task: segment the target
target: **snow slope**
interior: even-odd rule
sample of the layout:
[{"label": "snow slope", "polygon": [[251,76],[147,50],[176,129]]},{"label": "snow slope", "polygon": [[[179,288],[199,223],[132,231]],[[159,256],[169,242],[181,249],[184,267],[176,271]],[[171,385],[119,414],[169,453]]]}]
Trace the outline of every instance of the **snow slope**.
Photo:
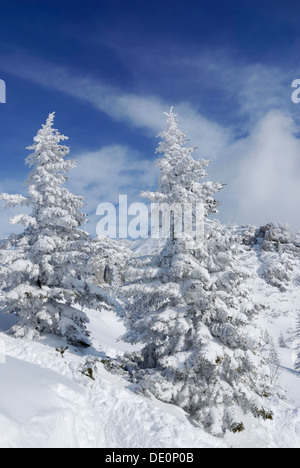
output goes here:
[{"label": "snow slope", "polygon": [[[245,248],[239,260],[252,275],[246,283],[255,302],[262,304],[265,308],[256,319],[258,327],[269,332],[273,340],[280,359],[279,374],[279,385],[284,391],[283,395],[284,399],[277,399],[272,402],[272,409],[274,413],[274,421],[263,422],[246,417],[246,430],[237,436],[230,434],[225,435],[225,439],[229,446],[247,448],[300,448],[300,373],[294,371],[294,355],[293,342],[291,335],[296,326],[297,319],[300,311],[300,287],[292,280],[287,291],[283,292],[267,283],[260,277],[261,265],[257,248],[249,249]],[[285,337],[288,347],[280,348],[278,341],[281,333]],[[299,259],[292,278],[298,278],[300,271]]]},{"label": "snow slope", "polygon": [[[118,375],[114,375],[106,371],[100,361],[97,366],[98,372],[94,374],[95,382],[80,373],[88,358],[70,350],[62,356],[55,349],[65,344],[59,340],[49,338],[36,342],[12,338],[1,332],[0,340],[6,349],[6,364],[0,364],[0,448],[109,448],[200,447],[226,447],[224,441],[216,439],[191,425],[186,418],[183,411],[173,406],[150,400],[135,394],[128,381]],[[110,352],[122,330],[122,326],[116,317],[106,317],[108,326],[103,335],[105,340],[111,339]],[[100,327],[105,325],[105,318],[91,313],[91,327],[96,326],[98,340]],[[93,357],[105,357],[105,351],[93,349]]]},{"label": "snow slope", "polygon": [[[88,311],[94,348],[81,354],[70,348],[62,356],[56,349],[67,345],[60,339],[48,336],[34,342],[10,337],[4,332],[13,324],[13,318],[0,316],[0,443],[0,447],[44,447],[91,448],[95,447],[118,448],[192,448],[196,447],[217,448],[226,447],[249,448],[300,448],[300,374],[293,370],[294,349],[290,331],[294,329],[300,306],[300,288],[294,280],[284,292],[268,284],[260,277],[261,263],[257,249],[245,247],[239,260],[250,273],[248,285],[254,300],[265,306],[257,318],[258,326],[269,332],[273,339],[280,358],[279,376],[281,385],[285,391],[284,399],[275,398],[269,403],[275,415],[273,421],[261,421],[249,416],[241,416],[247,429],[241,434],[226,434],[225,439],[215,438],[190,424],[183,411],[179,408],[137,395],[129,381],[122,376],[108,372],[101,361],[108,356],[112,358],[129,349],[129,345],[117,340],[125,332],[121,319],[108,312]],[[93,373],[94,381],[81,373],[88,360],[96,360],[97,371]],[[288,347],[280,348],[277,341],[282,332]],[[300,276],[300,268],[298,263],[293,274],[295,278]],[[135,254],[144,246],[135,244]],[[1,363],[4,357],[1,353],[5,349],[5,362]]]}]

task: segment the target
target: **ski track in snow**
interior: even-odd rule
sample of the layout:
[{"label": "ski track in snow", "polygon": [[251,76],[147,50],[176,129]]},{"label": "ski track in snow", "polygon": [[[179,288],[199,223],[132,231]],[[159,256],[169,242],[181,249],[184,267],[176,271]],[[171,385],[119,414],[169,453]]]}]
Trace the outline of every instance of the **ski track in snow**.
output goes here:
[{"label": "ski track in snow", "polygon": [[[0,364],[0,447],[41,448],[47,447],[86,448],[191,448],[195,447],[218,448],[222,447],[249,448],[300,448],[300,374],[293,370],[293,348],[278,348],[280,359],[280,384],[286,391],[286,400],[272,399],[271,408],[275,414],[274,421],[260,421],[249,415],[243,418],[247,430],[240,434],[227,434],[224,439],[216,438],[191,425],[181,409],[135,394],[129,382],[121,376],[109,374],[99,362],[95,382],[80,373],[88,357],[69,349],[62,358],[55,348],[66,345],[59,338],[47,337],[35,342],[10,337],[1,331],[0,344],[6,348],[6,364]],[[276,343],[281,332],[285,333],[294,326],[300,305],[300,288],[295,287],[284,294],[267,284],[255,274],[260,264],[255,252],[245,250],[241,259],[245,267],[255,273],[247,282],[254,300],[267,306],[257,318],[258,325],[270,332]],[[107,355],[114,357],[120,352],[124,352],[127,345],[117,340],[125,330],[119,318],[90,311],[91,328],[94,332],[94,344],[93,357]],[[7,319],[0,316],[0,330],[6,330]]]}]

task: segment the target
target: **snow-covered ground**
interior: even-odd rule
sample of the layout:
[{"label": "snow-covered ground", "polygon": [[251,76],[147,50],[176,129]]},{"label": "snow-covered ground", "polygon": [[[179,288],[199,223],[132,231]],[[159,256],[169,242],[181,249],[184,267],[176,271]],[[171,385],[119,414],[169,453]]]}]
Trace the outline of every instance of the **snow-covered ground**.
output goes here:
[{"label": "snow-covered ground", "polygon": [[[73,448],[104,448],[205,447],[225,447],[224,441],[218,440],[192,426],[187,420],[183,411],[178,408],[135,394],[128,381],[121,376],[108,373],[100,361],[97,365],[98,372],[94,374],[94,381],[80,373],[88,359],[104,358],[107,351],[109,355],[124,350],[124,345],[116,340],[124,330],[122,325],[117,317],[91,312],[91,328],[96,330],[96,343],[103,340],[104,345],[102,349],[94,349],[91,356],[81,356],[73,350],[66,351],[63,357],[55,349],[66,345],[58,339],[50,338],[34,342],[12,338],[0,332],[1,349],[6,348],[6,363],[0,364],[0,447],[40,448],[44,447]],[[0,318],[0,327],[5,328],[8,320]]]},{"label": "snow-covered ground", "polygon": [[[300,374],[294,370],[294,354],[292,334],[295,329],[300,310],[300,288],[292,281],[288,290],[283,292],[266,283],[258,274],[261,268],[261,264],[257,255],[257,251],[252,249],[248,251],[246,249],[240,260],[252,275],[247,282],[254,302],[262,304],[266,307],[258,316],[256,321],[259,327],[269,333],[273,340],[280,359],[278,385],[284,390],[282,399],[274,400],[272,407],[274,414],[274,421],[263,422],[246,416],[246,430],[239,435],[227,434],[224,438],[230,447],[255,448],[300,448]],[[287,343],[287,348],[280,348],[279,343],[279,338],[282,333]],[[294,277],[299,277],[299,264],[294,273]]]},{"label": "snow-covered ground", "polygon": [[[130,382],[121,375],[112,374],[106,370],[101,360],[107,356],[112,358],[128,349],[129,345],[117,340],[125,330],[122,321],[112,313],[89,311],[90,325],[94,347],[83,355],[70,348],[62,355],[55,349],[66,346],[62,340],[52,337],[46,337],[36,342],[9,337],[5,332],[12,324],[12,319],[0,315],[0,447],[47,447],[88,448],[92,447],[121,448],[210,448],[265,447],[300,448],[300,374],[293,370],[293,346],[288,331],[294,329],[300,305],[300,287],[292,284],[288,291],[283,293],[268,284],[256,274],[261,266],[254,249],[245,250],[240,259],[253,276],[247,282],[254,299],[266,306],[257,319],[259,326],[268,331],[273,338],[280,357],[280,383],[286,392],[285,399],[274,399],[271,403],[275,416],[273,421],[264,422],[249,416],[243,417],[247,429],[241,434],[227,434],[224,439],[212,437],[190,423],[181,409],[136,394]],[[81,373],[89,359],[97,362],[97,371],[93,373],[94,381]],[[278,339],[282,332],[288,343],[286,348],[279,348]]]}]

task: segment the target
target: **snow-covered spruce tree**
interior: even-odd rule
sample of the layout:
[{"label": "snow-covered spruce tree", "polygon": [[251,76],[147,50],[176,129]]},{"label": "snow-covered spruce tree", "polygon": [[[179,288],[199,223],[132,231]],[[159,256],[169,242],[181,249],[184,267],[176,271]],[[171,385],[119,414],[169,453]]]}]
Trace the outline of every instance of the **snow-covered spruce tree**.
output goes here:
[{"label": "snow-covered spruce tree", "polygon": [[[214,199],[214,194],[222,189],[223,185],[219,183],[209,182],[199,183],[207,174],[205,168],[210,162],[206,160],[195,161],[192,156],[194,149],[186,146],[186,136],[178,127],[175,114],[172,107],[170,113],[165,115],[168,117],[168,128],[158,135],[161,139],[156,152],[165,155],[157,161],[160,170],[158,188],[156,192],[144,192],[140,195],[155,204],[165,204],[169,206],[177,204],[184,208],[184,204],[188,203],[193,205],[200,204],[205,208],[206,216],[217,212],[218,202]],[[170,218],[170,235],[167,241],[160,238],[156,240],[156,249],[161,255],[145,255],[141,258],[134,258],[128,268],[126,278],[126,287],[123,292],[130,298],[134,300],[134,307],[129,306],[128,322],[133,323],[143,315],[148,313],[150,305],[146,306],[147,297],[142,292],[149,280],[156,291],[155,295],[157,300],[156,304],[169,302],[173,296],[177,297],[176,287],[168,281],[168,263],[182,251],[186,254],[186,246],[187,236],[182,235],[182,239],[175,238],[175,218]],[[187,254],[195,267],[195,261],[193,253]],[[154,226],[154,230],[158,230],[162,226]],[[151,304],[153,299],[150,294],[149,299]]]},{"label": "snow-covered spruce tree", "polygon": [[91,242],[87,233],[78,228],[87,222],[86,215],[80,211],[83,205],[83,198],[72,194],[64,185],[67,180],[67,173],[76,166],[76,161],[65,159],[69,152],[69,148],[59,144],[67,138],[53,128],[54,114],[51,114],[45,124],[34,139],[34,144],[27,149],[34,151],[26,160],[26,164],[32,169],[27,180],[28,196],[2,194],[0,198],[5,201],[7,207],[22,205],[28,207],[26,211],[31,209],[30,214],[19,215],[10,220],[14,224],[22,224],[26,228],[20,235],[12,235],[1,244],[0,275],[1,288],[0,305],[6,314],[13,313],[20,317],[18,322],[11,331],[17,336],[29,336],[34,338],[42,332],[55,334],[66,338],[71,345],[90,346],[89,335],[86,326],[88,319],[85,313],[77,308],[90,307],[98,308],[105,307],[103,292],[86,281],[88,263]]},{"label": "snow-covered spruce tree", "polygon": [[175,238],[172,222],[170,235],[161,254],[138,260],[131,270],[128,283],[123,290],[129,297],[128,313],[129,330],[123,339],[133,343],[144,343],[141,355],[132,356],[132,361],[138,364],[134,375],[140,389],[147,394],[152,394],[160,400],[180,406],[189,414],[192,420],[214,434],[221,435],[227,430],[238,431],[243,429],[243,423],[236,420],[235,408],[239,407],[244,412],[252,412],[256,417],[272,418],[272,413],[263,408],[270,391],[268,366],[258,352],[262,334],[249,323],[256,310],[241,284],[245,275],[239,270],[235,260],[235,251],[239,248],[230,231],[218,223],[209,220],[209,215],[216,212],[217,204],[213,195],[223,188],[221,183],[199,181],[206,176],[207,161],[195,161],[192,156],[193,149],[187,147],[185,134],[180,131],[174,113],[170,110],[167,131],[160,133],[162,140],[157,150],[164,155],[159,161],[160,173],[158,192],[142,194],[153,202],[203,204],[205,209],[205,229],[203,243],[200,249],[187,249],[185,239]]}]

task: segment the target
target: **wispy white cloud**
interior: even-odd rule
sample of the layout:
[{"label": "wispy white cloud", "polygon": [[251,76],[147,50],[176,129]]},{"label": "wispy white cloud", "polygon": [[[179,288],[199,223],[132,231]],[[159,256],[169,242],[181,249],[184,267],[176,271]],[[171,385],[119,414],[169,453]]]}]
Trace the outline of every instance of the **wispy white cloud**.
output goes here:
[{"label": "wispy white cloud", "polygon": [[[229,144],[225,147],[224,160],[218,174],[222,174],[222,179],[229,182],[221,209],[222,220],[240,223],[252,223],[258,225],[273,221],[287,223],[294,229],[300,227],[300,141],[296,134],[297,128],[293,119],[283,111],[271,111],[260,119],[248,137]],[[109,202],[117,204],[119,195],[128,195],[130,202],[138,201],[138,194],[142,189],[156,187],[158,173],[153,160],[147,160],[140,154],[126,146],[112,145],[93,152],[87,153],[79,156],[77,169],[71,174],[70,186],[73,191],[86,197],[88,202],[87,209],[91,216],[90,232],[94,233],[97,219],[95,215],[97,204],[104,202]]]},{"label": "wispy white cloud", "polygon": [[157,168],[153,161],[144,159],[142,155],[136,151],[125,146],[117,145],[111,145],[92,152],[88,152],[78,155],[78,161],[76,169],[72,171],[68,185],[72,192],[85,197],[86,201],[85,211],[89,213],[90,223],[87,230],[94,236],[96,232],[96,224],[99,219],[95,216],[97,207],[100,203],[112,203],[117,207],[119,200],[119,195],[127,195],[129,203],[140,201],[139,194],[145,187],[150,188],[155,186],[157,178]]},{"label": "wispy white cloud", "polygon": [[286,114],[280,111],[269,111],[257,124],[248,138],[241,140],[234,149],[239,152],[241,156],[236,175],[231,185],[233,206],[232,218],[238,222],[258,224],[274,221],[290,224],[292,228],[300,228],[300,141],[296,134],[297,130],[294,120]]},{"label": "wispy white cloud", "polygon": [[[77,155],[77,167],[70,174],[70,178],[68,182],[68,187],[72,192],[85,198],[85,204],[83,211],[87,212],[89,216],[90,222],[85,228],[90,232],[92,236],[96,235],[96,225],[99,219],[96,215],[97,206],[101,203],[112,203],[117,207],[119,200],[119,195],[128,195],[128,203],[143,201],[139,197],[139,193],[146,188],[155,187],[158,173],[154,160],[147,160],[139,153],[135,150],[121,145],[111,145],[92,152],[88,151]],[[4,211],[2,203],[0,209],[0,239],[7,238],[12,232],[17,233],[22,231],[22,226],[14,225],[10,225],[10,217],[24,212],[24,207],[18,207]],[[11,193],[21,193],[26,194],[26,188],[21,181],[14,179],[0,180],[0,193],[4,192]]]},{"label": "wispy white cloud", "polygon": [[[185,89],[191,90],[191,94],[195,94],[193,102],[200,108],[206,97],[210,96],[211,106],[216,106],[217,110],[235,114],[236,125],[239,126],[239,117],[243,116],[248,118],[250,125],[266,112],[274,108],[283,109],[290,107],[291,99],[290,85],[293,79],[298,76],[298,69],[296,62],[282,66],[278,63],[272,64],[250,61],[237,54],[231,47],[215,48],[197,45],[197,49],[192,45],[188,49],[180,44],[161,44],[156,47],[145,47],[137,45],[132,49],[122,42],[119,37],[111,37],[107,45],[132,74],[141,89],[146,82],[145,77],[151,76],[153,80],[158,82],[163,90],[173,89],[184,93]],[[160,54],[156,53],[159,46]]]},{"label": "wispy white cloud", "polygon": [[17,66],[18,59],[15,55],[2,60],[0,55],[1,68],[24,79],[30,80],[42,86],[63,92],[92,106],[115,120],[126,122],[134,127],[142,129],[149,135],[156,135],[165,125],[165,118],[164,113],[173,105],[180,116],[182,128],[187,130],[192,145],[199,147],[198,156],[216,159],[231,137],[231,131],[225,128],[201,114],[194,106],[186,102],[168,102],[162,98],[155,96],[123,93],[119,90],[111,87],[98,80],[88,77],[76,76],[68,69],[28,58],[20,61],[21,65]]},{"label": "wispy white cloud", "polygon": [[[27,60],[27,66],[16,66],[16,57],[3,61],[6,70],[40,85],[66,93],[92,106],[117,121],[124,122],[153,136],[165,126],[164,112],[173,104],[180,118],[180,125],[188,134],[191,145],[199,147],[195,155],[219,160],[212,172],[228,185],[221,210],[223,220],[256,224],[265,223],[271,220],[290,223],[293,227],[300,227],[299,203],[300,197],[300,144],[295,127],[295,116],[287,116],[286,109],[291,110],[289,73],[278,68],[259,64],[245,64],[236,62],[225,55],[202,55],[198,57],[179,57],[176,64],[177,69],[181,66],[181,77],[186,71],[190,80],[198,76],[200,84],[204,82],[209,90],[214,86],[237,104],[236,111],[239,117],[246,117],[248,123],[238,130],[247,137],[237,137],[234,129],[218,123],[208,118],[198,110],[198,105],[187,102],[170,102],[159,96],[128,94],[91,78],[76,76],[69,70],[38,61]],[[78,168],[71,174],[70,186],[74,192],[84,195],[88,200],[87,210],[93,214],[98,203],[105,201],[116,203],[119,194],[127,194],[134,199],[141,190],[155,185],[156,173],[154,162],[127,147],[113,144],[105,148],[79,155]],[[170,59],[169,68],[175,67]]]}]

